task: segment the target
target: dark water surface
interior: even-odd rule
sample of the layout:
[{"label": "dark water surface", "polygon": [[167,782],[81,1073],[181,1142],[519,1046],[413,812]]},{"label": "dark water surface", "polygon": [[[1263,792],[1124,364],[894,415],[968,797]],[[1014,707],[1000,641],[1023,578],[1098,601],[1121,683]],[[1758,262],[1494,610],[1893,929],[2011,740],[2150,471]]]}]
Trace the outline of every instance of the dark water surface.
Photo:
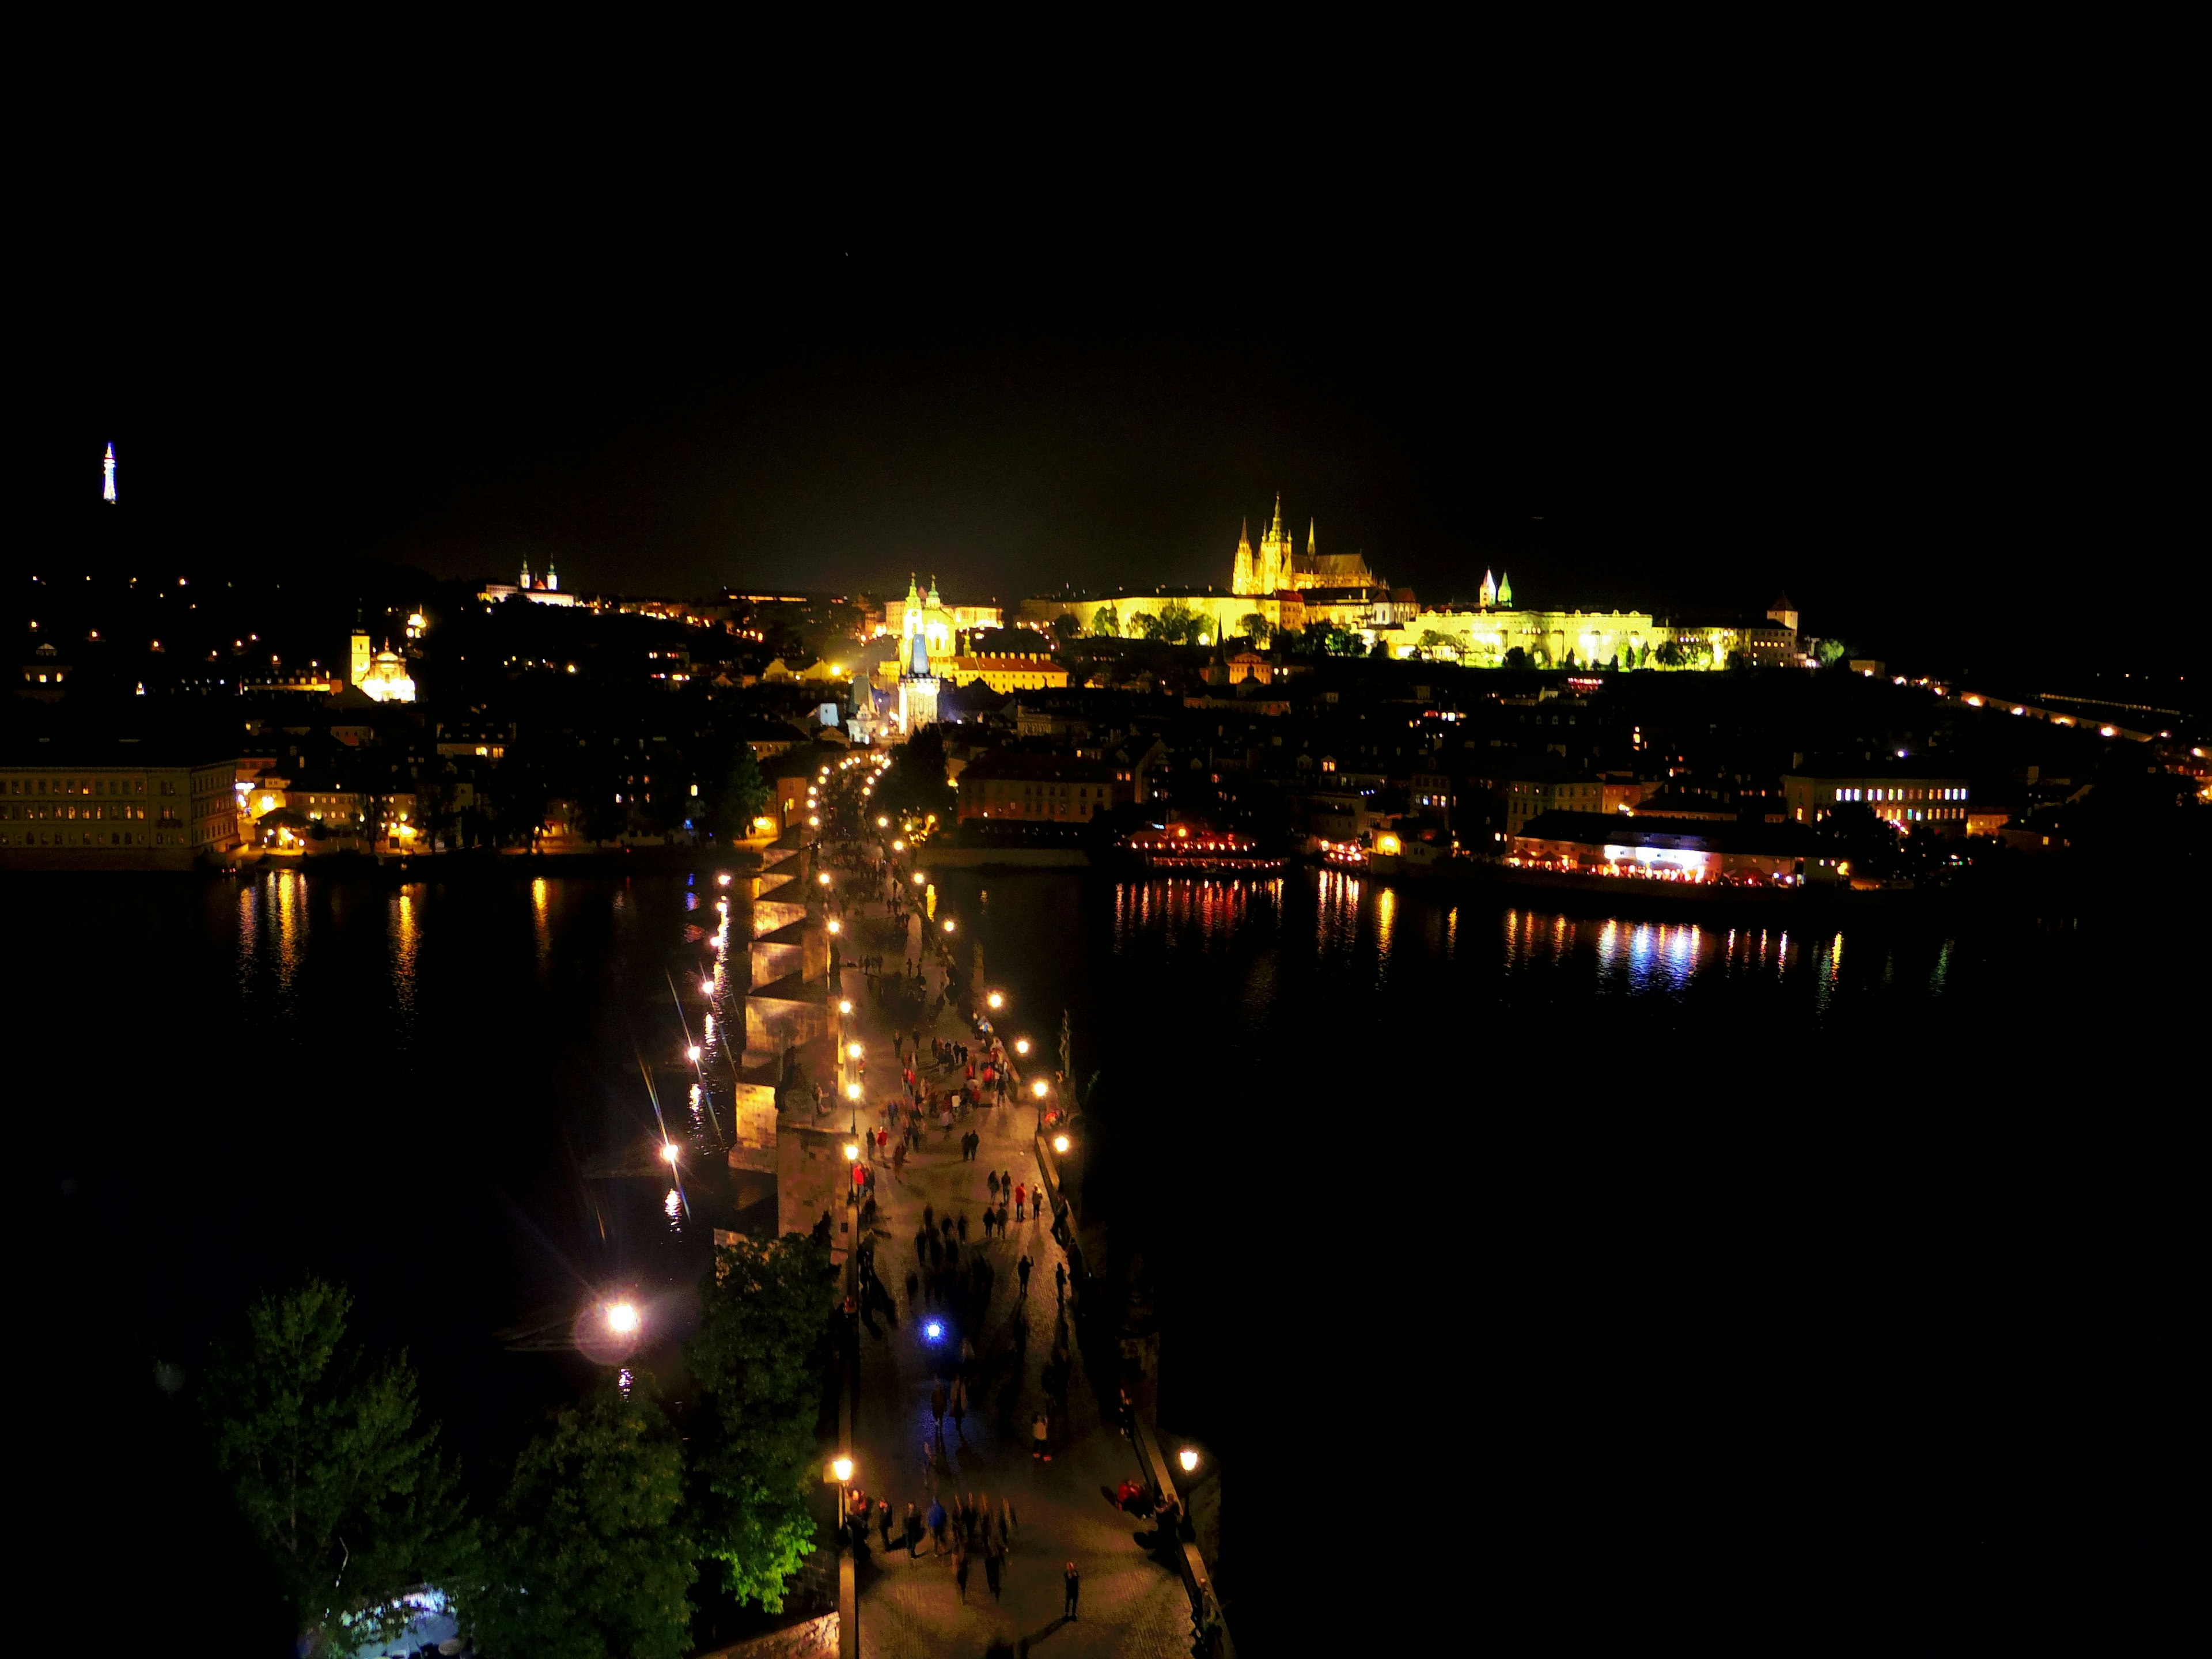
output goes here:
[{"label": "dark water surface", "polygon": [[[1290,1651],[1328,1617],[1392,1626],[1456,1605],[1466,1631],[1548,1650],[1583,1627],[1769,1651],[1904,1616],[1948,1639],[2049,1612],[2085,1587],[2140,1613],[2186,1579],[2206,1255],[2191,1051],[2203,980],[2191,927],[1780,927],[1565,915],[1322,874],[1251,885],[1037,876],[945,878],[939,904],[969,920],[1014,1028],[1053,1048],[1069,1011],[1079,1079],[1099,1078],[1083,1134],[1091,1180],[1158,1291],[1166,1425],[1203,1441],[1224,1472],[1225,1556],[1247,1646]],[[450,1439],[483,1477],[591,1370],[579,1355],[510,1352],[495,1335],[629,1285],[679,1337],[706,1231],[661,1179],[593,1177],[659,1134],[638,1067],[682,1060],[668,985],[714,971],[713,895],[678,878],[425,884],[272,875],[249,881],[14,880],[0,894],[20,977],[9,1005],[39,1356],[66,1551],[130,1553],[134,1594],[169,1607],[213,1583],[251,1585],[192,1454],[189,1396],[207,1345],[255,1291],[315,1270],[355,1287],[362,1334],[410,1349]],[[660,1099],[679,1138],[690,1107],[662,1071]]]}]

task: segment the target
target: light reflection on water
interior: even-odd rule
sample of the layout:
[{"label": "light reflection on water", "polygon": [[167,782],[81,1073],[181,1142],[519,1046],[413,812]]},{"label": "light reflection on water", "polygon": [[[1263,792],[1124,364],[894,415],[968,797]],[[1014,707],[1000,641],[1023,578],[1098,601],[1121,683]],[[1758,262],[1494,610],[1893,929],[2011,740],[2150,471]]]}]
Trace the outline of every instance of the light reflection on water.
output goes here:
[{"label": "light reflection on water", "polygon": [[[1494,940],[1498,956],[1489,966],[1510,981],[1570,979],[1599,996],[1680,999],[1697,987],[1723,984],[1790,985],[1826,1015],[1850,977],[1864,992],[1941,996],[1948,984],[1955,941],[1928,941],[1932,964],[1911,945],[1882,945],[1854,953],[1843,927],[1790,930],[1777,924],[1661,921],[1630,916],[1579,916],[1511,905],[1485,916],[1486,905],[1401,889],[1341,870],[1322,869],[1306,876],[1256,883],[1183,878],[1123,882],[1114,891],[1112,948],[1121,957],[1151,948],[1213,954],[1260,944],[1301,946],[1317,967],[1352,969],[1377,985],[1462,957],[1462,910]],[[1308,897],[1314,907],[1310,928],[1301,913]]]}]

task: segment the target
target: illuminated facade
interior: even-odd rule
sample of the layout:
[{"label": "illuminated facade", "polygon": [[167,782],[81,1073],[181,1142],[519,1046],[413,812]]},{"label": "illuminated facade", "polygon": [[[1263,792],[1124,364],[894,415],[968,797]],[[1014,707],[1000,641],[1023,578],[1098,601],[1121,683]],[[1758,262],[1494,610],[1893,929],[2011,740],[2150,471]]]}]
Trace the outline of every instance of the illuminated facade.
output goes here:
[{"label": "illuminated facade", "polygon": [[1232,567],[1231,593],[1239,596],[1271,596],[1281,592],[1313,588],[1340,589],[1381,586],[1361,554],[1319,555],[1316,525],[1310,520],[1307,549],[1302,556],[1296,551],[1294,538],[1284,529],[1279,494],[1271,521],[1255,550],[1249,539],[1248,524],[1241,533]]},{"label": "illuminated facade", "polygon": [[233,784],[233,762],[161,764],[157,757],[119,752],[76,761],[40,757],[34,764],[0,765],[0,866],[51,869],[189,868],[197,858],[228,848],[237,838],[237,800]]},{"label": "illuminated facade", "polygon": [[1068,673],[1047,653],[1000,653],[957,655],[946,660],[946,677],[960,687],[981,681],[1000,694],[1021,690],[1063,689],[1069,684]]},{"label": "illuminated facade", "polygon": [[1969,781],[1965,776],[1901,775],[1869,772],[1851,773],[1792,773],[1782,778],[1784,811],[1792,823],[1816,823],[1842,807],[1863,804],[1877,817],[1902,830],[1961,836],[1969,832]]},{"label": "illuminated facade", "polygon": [[1496,605],[1472,610],[1424,611],[1409,626],[1419,635],[1437,634],[1457,659],[1476,665],[1498,666],[1516,648],[1523,652],[1532,667],[1648,665],[1652,653],[1673,638],[1673,630],[1657,624],[1651,615],[1641,612],[1516,610],[1510,608],[1510,581],[1498,586]]},{"label": "illuminated facade", "polygon": [[416,686],[401,656],[389,649],[373,653],[369,635],[356,627],[350,640],[350,683],[376,702],[410,702],[416,700]]}]

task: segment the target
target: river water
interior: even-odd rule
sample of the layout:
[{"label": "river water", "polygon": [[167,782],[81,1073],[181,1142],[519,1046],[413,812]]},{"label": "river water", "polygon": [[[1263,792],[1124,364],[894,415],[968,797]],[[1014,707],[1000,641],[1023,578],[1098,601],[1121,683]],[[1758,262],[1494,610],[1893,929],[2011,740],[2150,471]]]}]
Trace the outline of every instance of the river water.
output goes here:
[{"label": "river water", "polygon": [[[1788,1586],[1814,1603],[1850,1582],[1875,1604],[2034,1593],[2024,1565],[2063,1542],[2100,1555],[2122,1535],[2142,1572],[2167,1559],[2158,1455],[2199,1353],[2195,1092],[2160,1080],[2202,983],[2186,930],[1693,924],[1552,911],[1322,872],[1249,884],[1051,875],[943,877],[938,893],[1012,1000],[1005,1024],[1056,1050],[1064,1010],[1072,1030],[1088,1179],[1158,1301],[1165,1426],[1203,1443],[1223,1472],[1227,1561],[1249,1639],[1291,1638],[1324,1607],[1351,1618],[1418,1562],[1447,1561],[1475,1617],[1537,1636],[1635,1604],[1644,1628],[1778,1635],[1753,1614]],[[668,1179],[618,1174],[690,1115],[663,1071],[659,1118],[640,1070],[679,1063],[684,1042],[669,987],[714,971],[714,890],[680,876],[416,884],[273,873],[241,880],[16,880],[0,890],[17,968],[10,1018],[41,1375],[61,1389],[58,1500],[89,1540],[158,1540],[140,1584],[155,1600],[241,1574],[191,1438],[188,1401],[208,1343],[255,1291],[316,1271],[354,1287],[362,1335],[411,1351],[429,1406],[473,1470],[492,1469],[592,1365],[515,1340],[613,1285],[647,1297],[661,1343],[641,1362],[669,1368],[710,1218]]]}]

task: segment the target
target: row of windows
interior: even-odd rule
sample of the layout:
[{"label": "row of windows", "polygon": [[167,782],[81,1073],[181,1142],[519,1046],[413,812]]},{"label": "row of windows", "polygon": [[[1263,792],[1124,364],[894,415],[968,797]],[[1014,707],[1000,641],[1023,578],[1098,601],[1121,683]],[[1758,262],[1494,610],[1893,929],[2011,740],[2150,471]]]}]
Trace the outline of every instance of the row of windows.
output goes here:
[{"label": "row of windows", "polygon": [[161,847],[182,847],[186,839],[179,830],[0,830],[0,848],[71,848],[85,849],[152,846]]},{"label": "row of windows", "polygon": [[1966,800],[1969,793],[1964,786],[1932,788],[1922,787],[1840,787],[1832,790],[1832,798],[1840,803],[1930,800]]},{"label": "row of windows", "polygon": [[[0,784],[0,793],[15,796],[76,795],[102,796],[143,795],[148,792],[148,781],[143,778],[96,779],[65,778],[60,779],[15,777]],[[177,793],[174,781],[162,781],[156,793],[173,796]]]},{"label": "row of windows", "polygon": [[[97,804],[78,805],[57,802],[34,803],[18,804],[0,804],[0,819],[15,821],[82,818],[88,820],[125,819],[144,819],[148,810],[142,806]],[[166,823],[176,822],[174,809],[162,808],[160,821]]]}]

